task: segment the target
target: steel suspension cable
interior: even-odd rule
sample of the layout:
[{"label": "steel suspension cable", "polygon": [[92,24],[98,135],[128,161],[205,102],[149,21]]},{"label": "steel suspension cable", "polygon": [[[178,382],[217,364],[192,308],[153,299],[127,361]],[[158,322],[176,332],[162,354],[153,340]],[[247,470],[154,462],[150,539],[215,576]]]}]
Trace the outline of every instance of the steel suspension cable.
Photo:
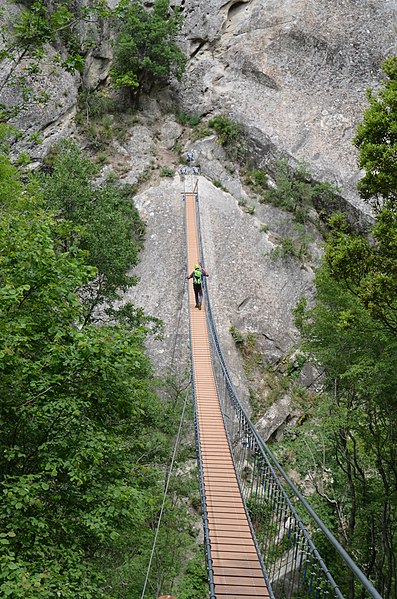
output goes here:
[{"label": "steel suspension cable", "polygon": [[187,388],[181,416],[179,424],[177,436],[175,442],[171,461],[164,491],[163,496],[162,504],[154,538],[149,562],[145,580],[141,596],[141,599],[144,599],[145,594],[150,572],[159,532],[162,518],[165,506],[165,502],[167,497],[169,485],[173,468],[180,439],[188,397],[189,395],[189,391]]},{"label": "steel suspension cable", "polygon": [[184,281],[183,285],[183,289],[181,298],[181,302],[179,311],[178,318],[177,326],[175,336],[171,361],[171,368],[173,367],[176,347],[178,335],[180,324],[181,319],[181,315],[183,307],[185,292],[187,286],[186,282],[187,283],[185,275],[184,276],[183,281]]}]

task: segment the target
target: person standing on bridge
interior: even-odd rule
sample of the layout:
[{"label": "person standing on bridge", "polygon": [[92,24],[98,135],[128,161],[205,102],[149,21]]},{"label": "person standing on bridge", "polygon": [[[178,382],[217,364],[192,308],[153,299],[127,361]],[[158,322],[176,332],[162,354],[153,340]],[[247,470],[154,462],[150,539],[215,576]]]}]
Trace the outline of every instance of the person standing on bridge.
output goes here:
[{"label": "person standing on bridge", "polygon": [[196,304],[195,307],[201,310],[203,297],[203,292],[202,285],[203,277],[208,277],[209,275],[205,269],[204,269],[200,263],[197,263],[194,267],[194,269],[191,274],[187,277],[187,280],[193,278],[193,287],[195,296],[195,300]]}]

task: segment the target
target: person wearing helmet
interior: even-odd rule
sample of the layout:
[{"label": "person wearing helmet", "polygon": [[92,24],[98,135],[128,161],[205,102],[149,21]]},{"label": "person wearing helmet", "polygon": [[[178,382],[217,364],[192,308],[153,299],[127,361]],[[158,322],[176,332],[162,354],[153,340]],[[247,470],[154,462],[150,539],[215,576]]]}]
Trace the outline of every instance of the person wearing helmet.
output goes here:
[{"label": "person wearing helmet", "polygon": [[193,287],[195,296],[195,300],[196,304],[195,307],[201,310],[202,304],[203,294],[202,285],[203,277],[208,277],[209,275],[205,269],[204,269],[200,263],[197,263],[194,267],[194,269],[191,274],[187,277],[187,280],[193,278]]}]

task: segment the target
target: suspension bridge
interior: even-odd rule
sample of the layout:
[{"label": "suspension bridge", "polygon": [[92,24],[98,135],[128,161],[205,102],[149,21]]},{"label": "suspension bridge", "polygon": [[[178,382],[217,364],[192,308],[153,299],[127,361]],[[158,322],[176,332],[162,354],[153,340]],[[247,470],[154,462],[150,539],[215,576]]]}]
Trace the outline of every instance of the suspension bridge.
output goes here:
[{"label": "suspension bridge", "polygon": [[[204,311],[196,310],[194,296],[189,288],[190,343],[195,413],[196,442],[199,467],[205,544],[208,573],[210,599],[289,598],[366,598],[382,599],[372,584],[345,551],[297,489],[258,434],[238,398],[226,366],[219,344],[211,308],[210,298],[205,280]],[[190,191],[184,191],[186,240],[187,248],[187,272],[191,272],[195,263],[204,259],[201,235],[198,184],[197,177]],[[323,535],[340,561],[337,573],[330,571],[312,540],[313,533]]]}]

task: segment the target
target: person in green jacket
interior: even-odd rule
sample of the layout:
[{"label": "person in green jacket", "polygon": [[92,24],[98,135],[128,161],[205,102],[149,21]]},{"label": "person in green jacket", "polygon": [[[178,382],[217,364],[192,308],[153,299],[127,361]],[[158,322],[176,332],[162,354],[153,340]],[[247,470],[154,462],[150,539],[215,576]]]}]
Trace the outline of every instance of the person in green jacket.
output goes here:
[{"label": "person in green jacket", "polygon": [[193,279],[193,286],[195,297],[195,303],[196,301],[195,307],[201,310],[203,297],[203,291],[202,287],[203,277],[207,277],[209,276],[208,272],[204,269],[200,263],[197,263],[194,267],[194,269],[190,275],[191,276],[185,277],[188,279]]}]

